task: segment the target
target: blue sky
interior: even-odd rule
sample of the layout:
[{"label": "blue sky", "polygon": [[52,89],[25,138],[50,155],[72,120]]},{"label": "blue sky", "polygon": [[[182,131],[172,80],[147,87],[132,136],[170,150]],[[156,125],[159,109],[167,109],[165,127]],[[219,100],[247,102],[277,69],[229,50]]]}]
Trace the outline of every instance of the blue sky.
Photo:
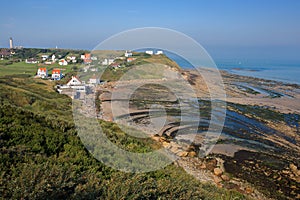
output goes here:
[{"label": "blue sky", "polygon": [[124,30],[141,27],[161,27],[173,29],[184,33],[193,38],[205,47],[212,56],[218,59],[273,59],[300,60],[300,1],[296,0],[190,0],[186,1],[166,0],[132,0],[128,1],[124,0],[97,1],[59,0],[46,1],[42,0],[1,0],[0,25],[0,47],[7,47],[9,37],[13,36],[15,44],[27,47],[53,47],[57,46],[63,48],[91,49],[103,40],[112,35]]}]

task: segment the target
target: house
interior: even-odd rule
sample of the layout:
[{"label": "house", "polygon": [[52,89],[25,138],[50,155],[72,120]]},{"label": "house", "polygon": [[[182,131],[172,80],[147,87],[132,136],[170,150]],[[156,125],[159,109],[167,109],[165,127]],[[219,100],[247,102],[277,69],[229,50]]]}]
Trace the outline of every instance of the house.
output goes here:
[{"label": "house", "polygon": [[84,72],[88,72],[88,71],[90,68],[90,66],[86,66],[83,68]]},{"label": "house", "polygon": [[76,57],[77,56],[67,56],[66,58],[68,62],[76,63],[77,62]]},{"label": "house", "polygon": [[98,68],[90,68],[90,71],[93,72],[97,72],[98,70]]},{"label": "house", "polygon": [[103,60],[102,65],[111,65],[114,61],[114,59],[104,59],[104,62]]},{"label": "house", "polygon": [[56,62],[56,57],[54,53],[51,58],[53,63]]},{"label": "house", "polygon": [[163,54],[163,51],[160,50],[156,52],[156,55],[160,55]]},{"label": "house", "polygon": [[114,63],[110,65],[112,68],[116,69],[121,67],[118,63]]},{"label": "house", "polygon": [[45,61],[44,64],[49,65],[53,64],[52,63],[51,61]]},{"label": "house", "polygon": [[86,92],[86,88],[85,83],[78,78],[79,77],[73,76],[72,75],[71,81],[70,79],[66,86],[67,87],[71,88],[76,91],[79,92]]},{"label": "house", "polygon": [[153,55],[153,51],[149,50],[145,51],[146,54]]},{"label": "house", "polygon": [[49,57],[49,55],[42,55],[41,57],[43,61],[46,61]]},{"label": "house", "polygon": [[70,96],[75,99],[82,97],[84,97],[84,94],[88,91],[87,88],[88,88],[83,81],[81,81],[78,77],[74,76],[72,76],[71,81],[70,79],[66,85],[61,85],[57,86],[57,91],[62,94],[66,94]]},{"label": "house", "polygon": [[82,85],[83,84],[81,80],[77,77],[76,76],[72,76],[71,80],[68,81],[67,85],[70,86]]},{"label": "house", "polygon": [[61,80],[62,78],[62,73],[60,69],[54,69],[52,70],[52,74],[51,78],[54,80]]},{"label": "house", "polygon": [[30,64],[36,64],[40,62],[36,59],[34,58],[28,58],[30,59],[26,59],[25,62],[25,63]]},{"label": "house", "polygon": [[94,85],[100,84],[100,80],[95,74],[89,79],[89,83],[92,84],[96,84]]},{"label": "house", "polygon": [[11,54],[10,50],[2,49],[1,48],[0,54],[1,58],[9,57]]},{"label": "house", "polygon": [[39,68],[37,72],[37,76],[43,78],[47,78],[48,76],[48,72],[46,68]]},{"label": "house", "polygon": [[58,64],[62,66],[64,66],[68,65],[68,63],[65,59],[61,59],[61,61],[60,59]]},{"label": "house", "polygon": [[84,53],[84,57],[83,61],[84,59],[84,64],[90,64],[92,62],[91,55],[92,54],[87,53],[85,55]]},{"label": "house", "polygon": [[127,57],[127,62],[131,62],[135,60],[136,60],[136,58],[130,57],[128,59]]},{"label": "house", "polygon": [[126,58],[127,57],[120,56],[115,58],[117,60],[125,60]]},{"label": "house", "polygon": [[93,56],[92,55],[91,60],[96,61],[99,59],[95,56]]},{"label": "house", "polygon": [[125,57],[127,57],[127,58],[132,56],[133,55],[132,52],[125,51],[127,52],[125,52]]}]

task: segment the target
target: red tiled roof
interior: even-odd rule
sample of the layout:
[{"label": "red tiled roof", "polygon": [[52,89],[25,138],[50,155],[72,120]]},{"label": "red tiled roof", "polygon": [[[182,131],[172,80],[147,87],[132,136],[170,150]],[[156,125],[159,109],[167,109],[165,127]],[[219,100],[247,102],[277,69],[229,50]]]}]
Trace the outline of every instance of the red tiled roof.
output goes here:
[{"label": "red tiled roof", "polygon": [[39,68],[40,71],[45,71],[46,73],[47,69],[45,68]]},{"label": "red tiled roof", "polygon": [[86,59],[90,59],[91,58],[91,54],[86,53],[85,56]]},{"label": "red tiled roof", "polygon": [[52,72],[52,74],[60,74],[61,72],[61,70],[59,69],[53,69]]}]

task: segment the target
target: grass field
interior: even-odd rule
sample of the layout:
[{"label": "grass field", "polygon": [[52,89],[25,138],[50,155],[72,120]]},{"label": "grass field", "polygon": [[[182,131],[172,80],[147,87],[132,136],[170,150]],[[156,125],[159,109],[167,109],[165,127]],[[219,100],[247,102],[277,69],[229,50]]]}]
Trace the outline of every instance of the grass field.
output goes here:
[{"label": "grass field", "polygon": [[8,60],[1,60],[0,63],[0,76],[13,75],[25,74],[26,75],[35,76],[38,69],[38,68],[43,67],[47,68],[48,70],[48,74],[51,74],[52,69],[57,68],[62,69],[62,73],[65,74],[74,71],[74,66],[76,66],[76,68],[80,68],[81,66],[81,64],[72,64],[65,66],[59,66],[57,63],[52,65],[32,64],[28,64],[24,62],[12,62]]},{"label": "grass field", "polygon": [[7,60],[4,60],[0,61],[0,76],[9,75],[18,74],[22,74],[35,75],[36,72],[38,68],[38,66],[33,64],[27,64],[24,62],[11,63],[11,62]]}]

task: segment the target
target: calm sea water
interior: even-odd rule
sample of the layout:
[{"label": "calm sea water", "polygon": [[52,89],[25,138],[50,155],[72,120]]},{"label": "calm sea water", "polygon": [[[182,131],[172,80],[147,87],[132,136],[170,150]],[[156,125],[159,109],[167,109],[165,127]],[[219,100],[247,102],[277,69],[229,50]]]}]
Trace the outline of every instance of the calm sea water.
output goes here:
[{"label": "calm sea water", "polygon": [[288,83],[293,83],[300,84],[300,61],[299,63],[295,62],[287,62],[289,61],[282,62],[276,61],[278,62],[263,62],[259,61],[253,62],[243,62],[239,61],[235,62],[229,61],[223,62],[225,61],[217,61],[216,63],[219,69],[225,70],[229,72],[230,73],[241,75],[254,77],[272,80],[280,81]]},{"label": "calm sea water", "polygon": [[[279,81],[287,83],[293,83],[300,84],[300,61],[269,61],[257,60],[253,61],[229,60],[214,60],[219,70],[224,70],[230,73],[239,75],[248,76],[265,79]],[[180,66],[185,69],[194,68],[192,64],[183,58],[177,55],[167,51],[164,51],[165,55],[176,62]],[[198,64],[203,62],[197,62],[197,58],[191,61]],[[156,49],[149,49],[152,50]]]},{"label": "calm sea water", "polygon": [[[236,61],[224,60],[222,61],[215,61],[216,64],[219,70],[224,70],[230,73],[239,75],[248,76],[265,79],[279,81],[287,83],[293,83],[300,84],[300,62],[282,61],[275,61],[271,62],[261,61]],[[179,65],[183,68],[195,68],[188,61],[174,54],[167,52],[166,55],[173,60]],[[198,63],[195,59],[193,62]]]}]

